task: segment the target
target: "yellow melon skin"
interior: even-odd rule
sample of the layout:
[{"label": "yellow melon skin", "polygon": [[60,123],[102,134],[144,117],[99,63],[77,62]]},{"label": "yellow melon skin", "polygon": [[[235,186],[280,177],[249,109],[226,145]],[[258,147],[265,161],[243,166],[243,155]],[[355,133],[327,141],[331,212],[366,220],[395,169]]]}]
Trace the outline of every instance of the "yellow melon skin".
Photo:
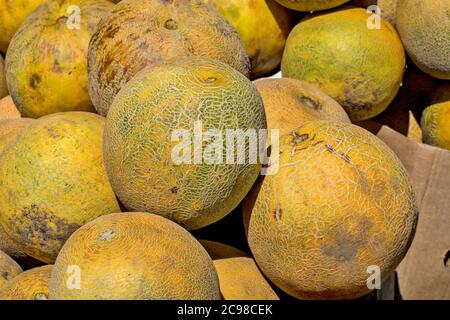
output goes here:
[{"label": "yellow melon skin", "polygon": [[413,0],[403,0],[398,2],[397,11],[397,18],[396,25],[406,50],[413,61],[422,70],[435,78],[450,80],[450,55],[448,49],[450,45],[450,0],[435,0],[431,1]]},{"label": "yellow melon skin", "polygon": [[0,54],[0,99],[8,95],[8,91],[7,86],[5,72],[4,64],[4,60],[2,56]]},{"label": "yellow melon skin", "polygon": [[[50,285],[50,299],[63,300],[71,299],[104,300],[179,300],[183,299],[216,300],[220,299],[219,283],[213,263],[205,250],[192,235],[178,225],[165,218],[147,213],[120,213],[101,217],[87,224],[75,232],[67,241],[56,260]],[[73,272],[67,270],[72,266],[79,268],[80,289],[68,289],[67,283],[77,284],[76,280],[72,280]]]},{"label": "yellow melon skin", "polygon": [[[6,74],[9,91],[17,107],[24,117],[36,118],[53,113],[69,111],[95,111],[89,97],[88,90],[87,55],[89,42],[99,20],[115,5],[105,0],[65,0],[57,1],[53,0],[47,2],[29,15],[11,41],[6,57]],[[80,10],[79,29],[76,23],[76,12],[70,7],[77,6]]]},{"label": "yellow melon skin", "polygon": [[17,109],[11,97],[12,96],[7,96],[1,99],[0,100],[0,122],[1,120],[12,119],[16,119],[21,117],[20,113]]},{"label": "yellow melon skin", "polygon": [[[217,161],[211,143],[202,145],[193,142],[196,122],[201,121],[201,132],[216,130],[226,142],[226,130],[255,130],[266,129],[266,119],[261,98],[253,84],[243,75],[224,63],[199,57],[174,60],[158,66],[146,68],[125,86],[116,97],[108,115],[104,136],[105,166],[114,191],[123,205],[130,211],[141,211],[159,214],[176,222],[191,230],[198,229],[219,220],[229,213],[240,203],[258,176],[262,164],[257,158],[255,163],[249,163],[249,139],[243,143],[247,154],[245,162],[238,165],[236,147],[232,164],[226,162],[227,149],[222,150],[224,156]],[[188,159],[180,164],[174,155],[186,155]],[[183,152],[182,146],[191,141],[190,151]],[[215,137],[210,140],[219,143]],[[201,152],[193,152],[194,147]],[[212,155],[207,160],[205,155]]]},{"label": "yellow melon skin", "polygon": [[392,101],[400,88],[405,64],[405,54],[400,40],[394,28],[386,21],[382,19],[380,29],[368,29],[367,22],[371,14],[360,8],[348,8],[317,15],[313,15],[299,23],[292,31],[287,41],[281,68],[284,77],[299,79],[316,86],[337,101],[347,112],[352,121],[359,121],[368,119],[375,116],[385,110]]},{"label": "yellow melon skin", "polygon": [[247,50],[251,63],[251,71],[250,78],[255,79],[272,74],[279,67],[287,37],[293,26],[293,13],[288,9],[280,5],[274,0],[205,0],[205,2],[210,4],[220,12],[238,31],[241,36]]},{"label": "yellow melon skin", "polygon": [[396,268],[404,256],[412,240],[418,217],[418,209],[414,193],[404,168],[394,153],[382,142],[368,131],[351,124],[323,121],[314,121],[302,126],[292,134],[281,137],[279,173],[265,177],[260,186],[254,206],[244,206],[248,211],[244,215],[250,215],[248,239],[251,250],[260,269],[270,280],[287,293],[299,299],[352,299],[360,297],[369,292],[367,281],[370,275],[367,271],[369,266],[379,266],[382,279]]},{"label": "yellow melon skin", "polygon": [[205,249],[213,260],[229,258],[240,257],[248,257],[248,254],[238,249],[228,245],[221,243],[213,241],[205,240],[198,240]]},{"label": "yellow melon skin", "polygon": [[13,143],[7,145],[0,156],[0,222],[8,236],[23,246],[25,253],[41,261],[49,263],[53,262],[63,243],[77,228],[101,215],[120,211],[118,203],[109,183],[103,164],[102,149],[102,136],[105,120],[99,115],[83,112],[68,112],[50,115],[36,120],[21,133]]},{"label": "yellow melon skin", "polygon": [[450,150],[450,101],[437,104],[428,107],[424,110],[421,121],[421,125],[423,130],[423,137],[424,143],[439,147],[445,149]]},{"label": "yellow melon skin", "polygon": [[299,11],[310,11],[323,10],[333,8],[342,5],[350,0],[275,0],[280,4],[288,8]]},{"label": "yellow melon skin", "polygon": [[250,62],[243,43],[237,31],[229,22],[210,6],[205,4],[202,0],[178,0],[170,1],[150,0],[146,1],[138,0],[124,0],[117,4],[111,14],[101,22],[90,43],[88,60],[89,72],[89,92],[95,107],[99,114],[106,116],[115,96],[125,83],[145,67],[150,66],[179,57],[194,56],[206,57],[227,63],[245,75],[249,76]]},{"label": "yellow melon skin", "polygon": [[7,1],[0,1],[0,22],[1,20],[0,29],[0,51],[6,54],[9,43],[16,32],[27,16],[40,5],[46,1],[44,0],[9,0]]},{"label": "yellow melon skin", "polygon": [[279,298],[267,282],[252,258],[238,257],[230,258],[214,260],[214,264],[219,278],[220,288],[221,293],[224,300],[279,300]]},{"label": "yellow melon skin", "polygon": [[340,121],[350,123],[350,120],[344,109],[334,100],[317,88],[305,82],[294,79],[284,78],[279,79],[262,79],[254,82],[255,85],[262,97],[267,119],[268,129],[278,129],[280,136],[290,133],[295,129],[309,121],[316,120],[329,120]]},{"label": "yellow melon skin", "polygon": [[23,271],[19,264],[18,264],[9,256],[4,252],[0,250],[0,291],[8,284],[11,279],[18,275]]},{"label": "yellow melon skin", "polygon": [[46,266],[34,268],[26,271],[13,278],[0,292],[0,300],[48,300],[49,294],[49,284],[53,265],[46,265]]}]

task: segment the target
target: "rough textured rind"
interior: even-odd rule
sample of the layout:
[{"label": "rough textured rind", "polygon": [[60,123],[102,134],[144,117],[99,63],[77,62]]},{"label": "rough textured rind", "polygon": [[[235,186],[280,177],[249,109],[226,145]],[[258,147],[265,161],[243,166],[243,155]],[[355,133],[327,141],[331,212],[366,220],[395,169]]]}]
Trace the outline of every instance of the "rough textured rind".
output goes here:
[{"label": "rough textured rind", "polygon": [[101,215],[120,211],[118,203],[109,183],[103,164],[102,149],[102,135],[105,119],[96,114],[81,112],[68,112],[50,115],[36,120],[21,133],[14,143],[8,144],[0,156],[0,222],[7,234],[15,241],[22,245],[26,253],[35,258],[48,263],[53,262],[63,243],[75,230],[87,222]]},{"label": "rough textured rind", "polygon": [[310,11],[323,10],[333,8],[342,5],[350,0],[275,0],[280,4],[288,8],[299,11]]},{"label": "rough textured rind", "polygon": [[46,266],[34,268],[21,273],[12,279],[0,292],[0,300],[48,300],[49,294],[49,284],[53,265],[46,265]]},{"label": "rough textured rind", "polygon": [[450,101],[437,104],[428,107],[424,110],[421,121],[421,125],[423,130],[423,137],[424,143],[436,146],[445,149],[450,150]]},{"label": "rough textured rind", "polygon": [[114,9],[110,15],[101,22],[90,43],[88,60],[89,72],[89,92],[96,109],[101,115],[106,115],[118,91],[137,73],[144,68],[165,61],[179,57],[192,56],[200,56],[207,57],[227,63],[245,75],[249,75],[250,63],[244,45],[237,32],[228,21],[215,10],[201,0],[177,0],[169,1],[151,0],[147,1],[135,0],[122,0]]},{"label": "rough textured rind", "polygon": [[[75,232],[65,244],[56,261],[50,285],[50,298],[60,300],[70,299],[147,300],[220,299],[219,283],[213,263],[205,250],[196,239],[185,230],[169,220],[159,216],[147,213],[122,213],[104,216],[92,221]],[[81,290],[69,290],[66,284],[71,274],[67,272],[69,266],[78,266],[81,284]]]},{"label": "rough textured rind", "polygon": [[367,272],[369,266],[379,266],[382,278],[390,274],[403,258],[413,238],[418,218],[418,209],[414,193],[406,172],[399,159],[383,142],[367,131],[352,124],[318,121],[310,122],[290,135],[281,137],[279,172],[275,175],[265,177],[261,184],[259,194],[246,198],[255,201],[244,206],[246,216],[250,215],[248,241],[256,262],[264,274],[279,287],[292,296],[302,299],[354,299],[368,293],[367,281],[371,274]]},{"label": "rough textured rind", "polygon": [[205,2],[210,4],[216,8],[238,31],[246,47],[251,63],[251,73],[250,77],[253,79],[272,74],[279,67],[287,37],[294,25],[294,19],[293,12],[272,0],[205,0]]},{"label": "rough textured rind", "polygon": [[283,76],[303,80],[316,86],[336,100],[348,113],[352,121],[359,121],[371,118],[385,110],[395,97],[400,87],[405,65],[405,54],[400,40],[394,28],[386,21],[382,19],[380,29],[369,29],[367,24],[370,14],[360,8],[348,8],[321,14],[313,15],[299,23],[292,31],[287,41],[282,63]]},{"label": "rough textured rind", "polygon": [[330,120],[350,123],[350,120],[344,109],[334,100],[319,89],[305,82],[298,80],[285,78],[279,79],[262,79],[254,82],[255,85],[262,97],[267,119],[268,129],[279,129],[280,136],[290,133],[295,129],[309,121],[316,120]]},{"label": "rough textured rind", "polygon": [[267,282],[252,258],[237,257],[235,258],[230,258],[215,260],[214,263],[219,279],[221,293],[224,300],[279,300],[279,298]]},{"label": "rough textured rind", "polygon": [[4,0],[0,2],[0,51],[6,53],[9,43],[15,33],[20,26],[28,15],[35,9],[47,0]]},{"label": "rough textured rind", "polygon": [[[248,157],[250,145],[247,138],[243,144],[247,156],[243,164],[237,164],[237,156],[236,147],[231,165],[226,163],[226,148],[223,148],[223,157],[216,161],[215,152],[210,148],[215,142],[221,144],[213,136],[209,144],[195,147],[202,150],[199,158],[192,152],[183,153],[189,163],[176,163],[171,155],[181,155],[184,138],[183,131],[190,136],[192,144],[190,150],[194,149],[194,130],[196,122],[201,120],[201,131],[218,130],[225,143],[226,130],[266,129],[266,121],[263,104],[257,90],[247,78],[226,64],[208,59],[191,57],[173,61],[154,67],[146,68],[123,88],[116,97],[108,115],[104,136],[105,165],[113,189],[124,206],[131,211],[143,211],[158,214],[175,221],[189,229],[197,229],[217,221],[229,213],[238,205],[249,190],[257,177],[262,163],[257,159],[254,164],[249,162]],[[214,163],[208,163],[203,156],[210,154]]]},{"label": "rough textured rind", "polygon": [[[9,256],[4,252],[0,250],[0,292],[14,277],[18,275],[23,271],[19,264],[18,264]],[[1,237],[0,240],[1,242]]]},{"label": "rough textured rind", "polygon": [[[6,57],[7,82],[10,94],[22,115],[26,117],[37,118],[52,113],[68,111],[95,111],[88,93],[87,57],[89,41],[100,19],[107,14],[114,5],[110,2],[105,0],[53,0],[47,2],[28,16],[11,41]],[[72,6],[77,6],[80,10],[80,23],[78,29],[76,18],[77,13]]]},{"label": "rough textured rind", "polygon": [[397,20],[396,25],[404,45],[408,54],[417,66],[425,72],[437,78],[450,80],[450,56],[449,52],[450,42],[450,0],[435,0],[431,1],[415,0],[403,0],[398,2],[397,11]]},{"label": "rough textured rind", "polygon": [[205,240],[199,240],[200,243],[205,249],[213,260],[238,257],[248,257],[248,254],[238,249],[228,245],[221,243],[213,241]]},{"label": "rough textured rind", "polygon": [[0,99],[8,95],[8,91],[7,86],[5,74],[4,61],[3,57],[0,54]]}]

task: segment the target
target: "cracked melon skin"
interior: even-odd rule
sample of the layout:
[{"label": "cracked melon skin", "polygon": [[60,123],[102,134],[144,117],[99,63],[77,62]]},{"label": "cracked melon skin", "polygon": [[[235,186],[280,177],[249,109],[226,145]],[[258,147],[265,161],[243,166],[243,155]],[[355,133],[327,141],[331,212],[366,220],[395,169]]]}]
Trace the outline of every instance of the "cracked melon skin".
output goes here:
[{"label": "cracked melon skin", "polygon": [[63,243],[77,228],[101,215],[120,211],[118,203],[109,183],[103,164],[102,149],[102,136],[105,120],[100,115],[84,112],[68,112],[50,115],[36,120],[22,132],[12,144],[8,144],[0,156],[0,223],[9,237],[21,244],[25,253],[38,260],[48,263],[53,262]]},{"label": "cracked melon skin", "polygon": [[248,77],[250,70],[250,62],[243,43],[238,33],[230,23],[215,10],[201,0],[179,0],[169,1],[151,0],[147,1],[137,0],[124,0],[117,4],[110,15],[101,22],[90,43],[88,59],[89,75],[89,92],[95,107],[99,114],[106,116],[115,96],[126,83],[141,70],[148,66],[156,65],[161,62],[179,57],[192,56],[201,56],[221,61],[230,65]]},{"label": "cracked melon skin", "polygon": [[[105,0],[53,0],[45,3],[28,16],[12,39],[6,55],[6,74],[9,91],[17,107],[24,117],[36,118],[53,113],[71,111],[84,111],[95,112],[88,93],[87,55],[89,42],[100,19],[108,13],[114,4]],[[76,5],[81,9],[80,16],[80,29],[71,26],[77,21],[68,14],[69,7]]]},{"label": "cracked melon skin", "polygon": [[23,271],[19,264],[18,264],[8,255],[4,252],[0,250],[0,292],[15,276],[19,275]]},{"label": "cracked melon skin", "polygon": [[0,292],[0,300],[48,300],[49,294],[49,286],[51,274],[53,266],[51,265],[46,265],[46,266],[34,268],[21,273],[12,279]]},{"label": "cracked melon skin", "polygon": [[279,129],[280,136],[290,133],[295,129],[309,121],[316,120],[329,120],[340,121],[350,123],[350,120],[344,109],[334,100],[319,89],[305,82],[294,79],[284,78],[279,79],[263,79],[255,81],[254,84],[262,96],[268,124],[268,129]]},{"label": "cracked melon skin", "polygon": [[294,25],[294,19],[292,11],[280,5],[275,0],[204,0],[213,6],[237,29],[241,36],[246,47],[251,63],[251,73],[250,78],[255,79],[271,74],[279,67],[287,37]]},{"label": "cracked melon skin", "polygon": [[428,107],[424,110],[421,121],[421,124],[423,132],[423,137],[424,143],[435,146],[445,149],[450,150],[450,101],[437,104]]},{"label": "cracked melon skin", "polygon": [[1,20],[0,29],[0,50],[6,54],[9,43],[16,32],[27,16],[40,5],[47,0],[4,0],[0,2],[0,22]]},{"label": "cracked melon skin", "polygon": [[348,8],[321,14],[312,15],[298,24],[291,33],[287,41],[281,67],[283,76],[304,81],[316,86],[337,101],[346,111],[352,121],[362,121],[373,117],[385,110],[395,97],[401,85],[405,64],[405,55],[402,44],[394,28],[386,21],[382,19],[380,29],[369,30],[367,26],[367,21],[370,15],[366,10],[359,8]]},{"label": "cracked melon skin", "polygon": [[[219,283],[213,262],[199,242],[185,229],[165,218],[147,213],[120,213],[101,217],[87,224],[75,232],[66,243],[57,258],[53,272],[50,287],[50,299],[63,300],[71,299],[146,300],[178,300],[191,299],[220,300]],[[73,265],[80,267],[81,290],[69,290],[66,285],[72,275],[66,271]]]},{"label": "cracked melon skin", "polygon": [[[249,146],[248,138],[243,144],[247,156],[243,164],[237,164],[237,151],[234,152],[234,160],[232,164],[226,164],[226,148],[220,161],[198,158],[192,151],[194,147],[194,129],[197,121],[201,121],[203,133],[209,130],[219,130],[225,143],[226,130],[255,130],[266,129],[266,120],[262,100],[255,87],[245,76],[226,64],[205,58],[184,58],[147,68],[141,72],[122,89],[116,97],[108,115],[104,136],[104,154],[106,169],[114,191],[124,206],[130,211],[141,211],[159,214],[176,222],[190,230],[198,229],[219,220],[231,212],[242,200],[256,179],[261,168],[260,158],[254,164],[248,162]],[[183,131],[191,137],[192,148],[184,153],[186,161],[178,162],[172,155],[182,155]],[[198,155],[217,155],[211,148],[211,144],[204,144]]]},{"label": "cracked melon skin", "polygon": [[224,300],[280,300],[261,273],[253,259],[244,257],[235,257],[233,258],[229,258],[214,260],[214,263],[219,279],[221,293]]},{"label": "cracked melon skin", "polygon": [[342,5],[350,0],[275,0],[280,4],[290,9],[300,11],[309,11],[324,10],[336,7]]},{"label": "cracked melon skin", "polygon": [[367,131],[354,125],[327,121],[314,121],[302,126],[292,134],[283,136],[280,143],[280,168],[278,173],[259,181],[260,192],[248,197],[255,202],[244,205],[245,216],[250,216],[248,231],[248,241],[256,262],[264,274],[282,290],[298,299],[352,299],[360,297],[369,292],[366,282],[370,275],[366,270],[370,265],[380,266],[382,279],[396,268],[405,255],[414,235],[418,216],[418,209],[414,193],[406,172],[399,159],[383,142]]},{"label": "cracked melon skin", "polygon": [[450,55],[448,49],[450,45],[450,0],[435,0],[431,1],[413,0],[403,0],[398,2],[396,25],[406,50],[413,61],[424,72],[436,78],[450,80]]}]

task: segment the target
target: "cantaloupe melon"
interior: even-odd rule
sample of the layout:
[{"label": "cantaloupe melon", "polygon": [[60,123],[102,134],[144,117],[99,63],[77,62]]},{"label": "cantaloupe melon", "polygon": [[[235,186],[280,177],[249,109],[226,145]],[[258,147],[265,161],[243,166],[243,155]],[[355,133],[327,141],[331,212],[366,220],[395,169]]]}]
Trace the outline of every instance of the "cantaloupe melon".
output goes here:
[{"label": "cantaloupe melon", "polygon": [[333,8],[343,4],[350,0],[276,0],[277,2],[286,7],[294,10],[303,11],[310,11],[323,10]]},{"label": "cantaloupe melon", "polygon": [[218,242],[206,240],[199,240],[200,243],[205,249],[213,260],[224,259],[228,258],[241,257],[248,257],[248,254],[238,249],[228,245]]},{"label": "cantaloupe melon", "polygon": [[4,60],[2,56],[0,54],[0,99],[8,95],[8,91],[7,86],[5,72],[4,64]]},{"label": "cantaloupe melon", "polygon": [[21,244],[27,254],[41,261],[49,263],[53,261],[65,240],[78,228],[87,222],[101,215],[120,211],[119,206],[110,185],[103,165],[102,148],[102,136],[105,120],[100,115],[84,112],[68,112],[50,115],[36,120],[21,133],[12,143],[8,144],[0,155],[0,222],[7,234],[15,241]]},{"label": "cantaloupe melon", "polygon": [[12,96],[7,96],[1,99],[0,100],[0,122],[1,120],[10,119],[16,119],[21,117],[20,113],[17,109],[11,97]]},{"label": "cantaloupe melon", "polygon": [[0,291],[8,284],[11,279],[18,275],[23,271],[19,264],[16,262],[9,256],[4,252],[0,250]]},{"label": "cantaloupe melon", "polygon": [[233,258],[229,258],[214,260],[214,264],[219,278],[220,288],[221,293],[224,300],[280,300],[259,270],[253,259],[244,257],[235,257]]},{"label": "cantaloupe melon", "polygon": [[[219,220],[232,211],[242,200],[258,176],[261,166],[258,143],[266,143],[258,138],[255,144],[248,138],[239,142],[233,133],[242,137],[249,132],[258,135],[261,129],[266,129],[266,120],[262,100],[255,87],[245,76],[226,64],[206,58],[190,57],[171,61],[144,69],[119,92],[109,112],[104,135],[105,166],[114,191],[124,206],[130,211],[141,211],[159,214],[176,222],[191,230],[203,227]],[[238,151],[246,158],[238,164]],[[227,138],[231,142],[229,147],[225,147]],[[200,134],[207,138],[199,138]]]},{"label": "cantaloupe melon", "polygon": [[413,238],[418,216],[418,209],[413,189],[408,179],[406,171],[397,156],[379,139],[367,131],[351,124],[323,121],[312,121],[301,127],[292,134],[283,136],[280,143],[279,173],[265,176],[253,198],[257,200],[246,207],[245,215],[250,215],[248,241],[256,262],[262,271],[270,280],[287,293],[300,299],[351,299],[360,297],[369,292],[368,282],[371,275],[378,270],[380,282],[395,269],[404,256]]},{"label": "cantaloupe melon", "polygon": [[397,9],[397,18],[396,25],[408,54],[418,67],[432,76],[442,79],[450,79],[450,56],[449,52],[450,40],[450,0],[435,0],[431,1],[415,0],[403,0],[398,2]]},{"label": "cantaloupe melon", "polygon": [[20,26],[28,15],[35,9],[47,0],[5,0],[0,2],[0,51],[6,53],[9,43],[15,33]]},{"label": "cantaloupe melon", "polygon": [[[71,236],[62,249],[55,263],[50,286],[50,298],[59,300],[72,299],[93,299],[156,300],[179,299],[220,299],[219,283],[213,263],[205,250],[193,236],[181,227],[165,218],[147,213],[120,213],[101,217],[80,228]],[[67,283],[72,284],[68,288]]]},{"label": "cantaloupe melon", "polygon": [[293,12],[279,4],[274,0],[204,0],[213,6],[237,29],[243,40],[251,62],[251,73],[250,77],[254,79],[274,73],[279,66],[287,37],[294,25],[294,19]]},{"label": "cantaloupe melon", "polygon": [[439,147],[445,149],[450,150],[450,101],[441,103],[435,104],[426,108],[423,113],[421,121],[421,125],[423,130],[423,137],[424,143]]},{"label": "cantaloupe melon", "polygon": [[371,118],[385,110],[395,97],[401,84],[405,63],[405,56],[402,44],[394,28],[386,21],[381,19],[380,29],[369,29],[368,21],[371,14],[360,8],[347,8],[326,13],[312,15],[302,21],[293,29],[287,41],[282,63],[283,76],[306,81],[316,86],[336,100],[348,113],[352,121],[359,121]]},{"label": "cantaloupe melon", "polygon": [[27,17],[11,41],[6,57],[7,82],[10,94],[22,115],[26,117],[37,118],[47,114],[66,111],[95,111],[89,98],[88,89],[87,56],[89,42],[98,22],[115,5],[105,0],[51,0],[42,5]]},{"label": "cantaloupe melon", "polygon": [[306,122],[314,120],[332,120],[350,123],[350,120],[344,109],[334,100],[319,89],[305,82],[294,79],[284,78],[279,79],[262,79],[254,82],[255,85],[262,97],[266,114],[268,125],[268,129],[278,129],[280,136],[291,132]]},{"label": "cantaloupe melon", "polygon": [[227,63],[245,75],[249,75],[250,67],[250,62],[243,43],[236,29],[223,17],[215,10],[201,0],[176,0],[170,1],[150,0],[146,1],[138,0],[124,0],[117,4],[111,14],[101,22],[90,43],[88,63],[89,67],[89,91],[96,110],[102,115],[106,115],[117,93],[134,75],[147,66],[179,57],[190,56],[200,56],[207,57]]},{"label": "cantaloupe melon", "polygon": [[0,300],[48,300],[49,292],[49,286],[50,278],[53,266],[50,265],[34,268],[21,273],[8,282],[8,283],[0,292]]}]

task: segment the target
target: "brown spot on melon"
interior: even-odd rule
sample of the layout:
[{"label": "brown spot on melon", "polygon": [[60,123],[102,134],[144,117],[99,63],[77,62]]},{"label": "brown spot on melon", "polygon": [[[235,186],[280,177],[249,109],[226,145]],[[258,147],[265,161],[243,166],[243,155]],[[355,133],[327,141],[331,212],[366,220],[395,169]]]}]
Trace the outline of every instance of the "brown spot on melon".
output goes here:
[{"label": "brown spot on melon", "polygon": [[49,294],[49,284],[53,265],[47,265],[45,266],[31,269],[21,273],[12,279],[0,292],[0,300],[48,300]]},{"label": "brown spot on melon", "polygon": [[9,281],[22,272],[22,269],[19,264],[18,264],[9,256],[4,252],[0,250],[0,293],[4,287],[9,283]]}]

